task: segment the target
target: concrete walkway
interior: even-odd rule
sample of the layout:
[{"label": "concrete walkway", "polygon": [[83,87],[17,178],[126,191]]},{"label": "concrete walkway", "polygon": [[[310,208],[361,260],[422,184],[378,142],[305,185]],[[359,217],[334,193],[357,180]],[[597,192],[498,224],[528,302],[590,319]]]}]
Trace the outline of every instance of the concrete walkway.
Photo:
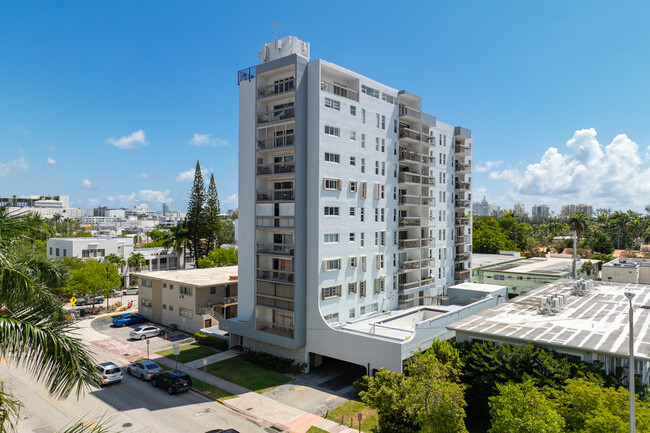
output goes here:
[{"label": "concrete walkway", "polygon": [[210,356],[186,363],[185,365],[194,368],[201,368],[203,365],[203,359],[207,360],[207,365],[213,364],[224,360],[239,356],[238,352],[230,350],[219,353]]},{"label": "concrete walkway", "polygon": [[[287,433],[304,433],[313,425],[331,433],[355,433],[359,431],[323,418],[315,414],[298,409],[259,394],[241,386],[210,374],[204,374],[202,368],[202,359],[185,364],[179,363],[178,367],[193,377],[217,387],[236,396],[218,401],[234,411],[264,427],[273,427]],[[86,341],[130,362],[137,357],[141,356],[140,350],[125,342],[119,341],[94,330],[91,326],[91,321],[106,316],[100,316],[83,320],[77,322],[79,329],[76,335]],[[209,364],[237,356],[237,352],[231,350],[207,357]],[[153,353],[151,359],[170,368],[176,368],[176,361]],[[126,351],[127,347],[131,350]]]}]

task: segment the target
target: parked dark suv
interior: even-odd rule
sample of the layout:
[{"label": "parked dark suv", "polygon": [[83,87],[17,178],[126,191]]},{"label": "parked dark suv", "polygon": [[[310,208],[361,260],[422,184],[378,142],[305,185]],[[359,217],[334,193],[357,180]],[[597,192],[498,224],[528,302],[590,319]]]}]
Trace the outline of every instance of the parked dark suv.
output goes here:
[{"label": "parked dark suv", "polygon": [[170,395],[176,392],[189,390],[192,386],[192,381],[190,375],[178,370],[173,370],[171,371],[165,371],[154,374],[151,380],[152,386],[165,388]]}]

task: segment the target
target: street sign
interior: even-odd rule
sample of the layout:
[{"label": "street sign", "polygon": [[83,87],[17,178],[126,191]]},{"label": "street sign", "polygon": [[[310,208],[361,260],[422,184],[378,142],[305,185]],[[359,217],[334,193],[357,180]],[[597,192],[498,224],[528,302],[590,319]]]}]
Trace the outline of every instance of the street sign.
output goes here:
[{"label": "street sign", "polygon": [[206,366],[207,364],[207,359],[203,359],[203,365]]},{"label": "street sign", "polygon": [[179,355],[179,345],[173,345],[172,350],[173,348],[173,355]]},{"label": "street sign", "polygon": [[69,300],[71,304],[75,304],[77,302],[77,298],[73,296],[70,300]]}]

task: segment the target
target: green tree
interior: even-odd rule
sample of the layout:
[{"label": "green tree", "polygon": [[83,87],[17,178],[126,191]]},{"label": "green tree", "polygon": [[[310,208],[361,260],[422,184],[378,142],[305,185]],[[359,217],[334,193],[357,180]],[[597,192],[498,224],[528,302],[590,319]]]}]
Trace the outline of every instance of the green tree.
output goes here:
[{"label": "green tree", "polygon": [[580,213],[581,214],[573,214],[569,219],[568,223],[571,230],[575,230],[578,242],[580,241],[582,233],[586,230],[588,226],[588,222],[584,214]]},{"label": "green tree", "polygon": [[477,216],[473,222],[473,251],[477,253],[492,254],[497,254],[502,250],[508,250],[514,247],[495,219],[488,216]]},{"label": "green tree", "polygon": [[152,231],[148,233],[150,238],[154,241],[159,241],[164,239],[167,233],[167,231],[157,230],[152,230]]},{"label": "green tree", "polygon": [[205,225],[205,216],[204,207],[206,198],[206,194],[199,161],[197,161],[194,180],[188,205],[187,220],[188,241],[191,253],[195,260],[205,256],[207,253],[205,246],[205,240],[206,234]]},{"label": "green tree", "polygon": [[185,250],[188,243],[188,233],[185,220],[180,222],[169,230],[166,234],[163,240],[163,247],[177,251],[180,261],[179,266],[185,267]]},{"label": "green tree", "polygon": [[[100,381],[91,354],[81,340],[73,336],[76,326],[66,319],[66,314],[58,300],[53,296],[48,287],[60,286],[65,276],[65,269],[62,262],[51,260],[40,254],[25,254],[17,252],[16,245],[29,241],[30,226],[26,216],[9,214],[4,208],[0,208],[0,303],[2,307],[0,311],[0,356],[11,364],[21,365],[38,381],[43,383],[54,398],[66,398],[74,392],[78,397],[89,384],[96,384]],[[3,431],[19,421],[20,402],[11,395],[11,391],[0,382],[0,422]]]},{"label": "green tree", "polygon": [[214,178],[214,174],[211,174],[209,185],[206,198],[206,205],[204,209],[205,213],[205,218],[206,241],[208,251],[221,246],[221,227],[220,206],[217,189]]},{"label": "green tree", "polygon": [[69,291],[73,294],[78,295],[85,293],[89,293],[93,298],[92,304],[94,309],[94,297],[99,294],[107,296],[109,292],[116,289],[121,284],[121,278],[115,264],[103,263],[93,259],[86,259],[79,268],[72,270],[70,279],[67,286]]},{"label": "green tree", "polygon": [[610,239],[603,233],[599,230],[594,236],[594,238],[591,244],[591,249],[596,252],[603,254],[612,254],[614,251],[614,246]]},{"label": "green tree", "polygon": [[[456,356],[444,344],[437,344],[434,350],[418,353],[406,363],[407,375],[382,369],[372,378],[367,378],[367,390],[359,392],[362,400],[372,407],[378,409],[379,426],[382,431],[393,432],[462,433],[466,432],[464,421],[465,413],[464,387],[453,378],[455,371],[450,378],[450,372],[459,362]],[[437,359],[433,352],[437,352],[447,359],[446,364]]]},{"label": "green tree", "polygon": [[589,261],[585,261],[582,266],[580,270],[580,272],[581,272],[587,275],[587,277],[591,277],[592,275],[597,276],[598,271],[596,266],[593,262]]},{"label": "green tree", "polygon": [[143,254],[141,253],[132,253],[128,259],[127,261],[129,266],[130,267],[134,267],[138,273],[141,271],[142,267],[146,265],[146,260]]},{"label": "green tree", "polygon": [[[557,395],[558,411],[562,413],[566,422],[566,431],[580,433],[584,432],[591,433],[626,433],[629,429],[629,393],[624,387],[603,387],[597,384],[581,379],[568,379],[564,387],[563,392]],[[650,409],[647,404],[640,402],[637,396],[635,419],[637,431],[642,432],[650,431]]]},{"label": "green tree", "polygon": [[238,251],[234,248],[222,248],[218,249],[215,249],[210,252],[208,256],[200,258],[197,262],[197,267],[202,268],[206,268],[228,266],[234,266],[238,264]]},{"label": "green tree", "polygon": [[377,409],[378,413],[378,423],[382,432],[409,433],[415,433],[420,431],[419,425],[410,415],[408,411],[408,395],[410,391],[409,387],[406,383],[407,379],[405,375],[400,373],[389,371],[382,368],[373,377],[368,380],[368,391],[361,391],[360,396],[362,400],[371,407]]},{"label": "green tree", "polygon": [[564,431],[565,421],[555,407],[554,403],[544,395],[542,391],[538,389],[532,381],[527,381],[519,384],[515,383],[497,384],[498,395],[489,398],[490,403],[491,427],[488,433],[560,433]]}]

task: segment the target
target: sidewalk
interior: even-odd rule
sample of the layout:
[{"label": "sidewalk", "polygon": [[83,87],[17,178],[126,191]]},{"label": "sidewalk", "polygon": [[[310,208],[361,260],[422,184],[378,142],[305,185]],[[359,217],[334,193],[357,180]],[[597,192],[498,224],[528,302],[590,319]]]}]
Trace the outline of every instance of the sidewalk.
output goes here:
[{"label": "sidewalk", "polygon": [[[206,374],[198,367],[202,367],[202,359],[185,364],[179,363],[179,368],[196,378],[230,393],[236,396],[219,402],[245,417],[254,421],[260,425],[287,433],[304,433],[312,426],[316,426],[331,433],[354,433],[359,431],[339,424],[316,415],[284,404],[236,384],[210,374]],[[86,341],[130,362],[136,358],[142,356],[141,350],[126,342],[120,341],[94,330],[90,324],[92,320],[112,315],[108,314],[103,316],[89,318],[77,322],[79,329],[78,334]],[[237,356],[236,352],[231,350],[207,357],[209,364],[217,362]],[[153,353],[151,359],[170,368],[176,368],[176,361]]]},{"label": "sidewalk", "polygon": [[223,352],[193,361],[187,363],[184,365],[194,368],[201,368],[203,365],[203,359],[207,360],[208,365],[228,359],[239,356],[238,352],[232,350],[228,350]]}]

